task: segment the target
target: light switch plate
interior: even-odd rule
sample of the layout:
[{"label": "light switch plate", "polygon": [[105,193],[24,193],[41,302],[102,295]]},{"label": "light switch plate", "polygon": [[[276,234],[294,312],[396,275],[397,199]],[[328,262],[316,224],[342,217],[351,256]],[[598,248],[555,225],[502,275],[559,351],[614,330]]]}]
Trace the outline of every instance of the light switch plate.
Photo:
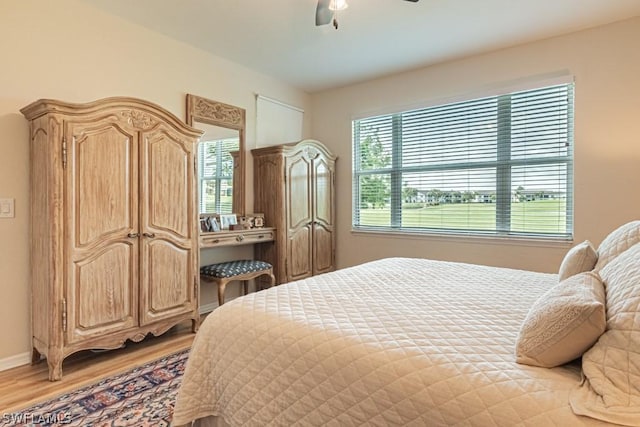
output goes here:
[{"label": "light switch plate", "polygon": [[1,199],[0,200],[0,218],[14,218],[15,214],[14,213],[14,203],[15,203],[13,198],[3,198]]}]

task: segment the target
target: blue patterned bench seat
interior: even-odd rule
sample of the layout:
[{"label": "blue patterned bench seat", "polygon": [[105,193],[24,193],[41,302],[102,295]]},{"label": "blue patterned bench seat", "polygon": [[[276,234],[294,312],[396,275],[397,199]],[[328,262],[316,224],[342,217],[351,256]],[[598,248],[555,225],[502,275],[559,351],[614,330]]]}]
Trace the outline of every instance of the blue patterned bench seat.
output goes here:
[{"label": "blue patterned bench seat", "polygon": [[272,287],[275,282],[272,265],[266,262],[257,260],[237,260],[201,266],[200,270],[201,280],[205,282],[212,282],[218,284],[218,295],[219,305],[224,304],[224,293],[227,282],[238,280],[243,282],[244,295],[248,290],[248,280],[264,275],[270,276],[270,284]]}]

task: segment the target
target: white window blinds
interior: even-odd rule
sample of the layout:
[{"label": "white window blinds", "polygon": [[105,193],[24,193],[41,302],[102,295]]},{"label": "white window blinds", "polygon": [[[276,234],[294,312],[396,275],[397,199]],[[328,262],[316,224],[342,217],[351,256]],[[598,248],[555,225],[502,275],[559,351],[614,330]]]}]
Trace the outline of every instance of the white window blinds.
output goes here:
[{"label": "white window blinds", "polygon": [[238,138],[232,138],[212,141],[201,142],[198,149],[199,171],[199,191],[200,213],[217,213],[221,214],[232,213],[233,187],[233,159],[230,153],[231,151],[238,150],[239,142]]},{"label": "white window blinds", "polygon": [[573,83],[569,83],[393,114],[361,119],[353,122],[354,183],[353,225],[355,229],[422,231],[506,235],[521,235],[560,238],[572,238]]}]

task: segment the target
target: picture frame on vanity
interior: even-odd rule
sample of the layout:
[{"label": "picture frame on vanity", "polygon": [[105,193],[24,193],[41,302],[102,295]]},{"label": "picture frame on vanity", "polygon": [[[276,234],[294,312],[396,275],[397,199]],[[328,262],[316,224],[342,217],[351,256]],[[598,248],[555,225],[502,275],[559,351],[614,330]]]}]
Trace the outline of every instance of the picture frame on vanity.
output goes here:
[{"label": "picture frame on vanity", "polygon": [[247,215],[246,220],[249,226],[249,228],[262,228],[265,226],[264,215],[263,213],[253,213]]},{"label": "picture frame on vanity", "polygon": [[217,215],[215,216],[210,216],[208,217],[209,227],[209,231],[212,232],[219,232],[221,229],[219,221],[218,223]]},{"label": "picture frame on vanity", "polygon": [[216,214],[204,214],[200,216],[200,228],[201,232],[205,233],[214,232],[220,231],[220,226]]},{"label": "picture frame on vanity", "polygon": [[249,218],[246,216],[238,216],[236,225],[231,225],[230,228],[232,230],[246,230],[252,228],[250,227]]},{"label": "picture frame on vanity", "polygon": [[223,230],[230,230],[232,225],[233,226],[234,226],[238,224],[237,219],[237,215],[235,214],[221,214],[220,216],[219,214],[220,222],[220,229]]}]

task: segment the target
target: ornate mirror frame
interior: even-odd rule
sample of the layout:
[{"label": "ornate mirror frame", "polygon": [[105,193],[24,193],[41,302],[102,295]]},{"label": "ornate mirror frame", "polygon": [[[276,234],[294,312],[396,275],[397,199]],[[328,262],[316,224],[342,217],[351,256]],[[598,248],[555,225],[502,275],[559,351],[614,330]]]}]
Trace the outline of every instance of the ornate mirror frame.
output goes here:
[{"label": "ornate mirror frame", "polygon": [[242,108],[201,97],[191,94],[186,94],[186,121],[190,126],[198,128],[194,122],[199,122],[232,129],[239,131],[239,154],[236,159],[234,155],[233,188],[233,212],[239,215],[245,215],[245,139],[246,111]]}]

